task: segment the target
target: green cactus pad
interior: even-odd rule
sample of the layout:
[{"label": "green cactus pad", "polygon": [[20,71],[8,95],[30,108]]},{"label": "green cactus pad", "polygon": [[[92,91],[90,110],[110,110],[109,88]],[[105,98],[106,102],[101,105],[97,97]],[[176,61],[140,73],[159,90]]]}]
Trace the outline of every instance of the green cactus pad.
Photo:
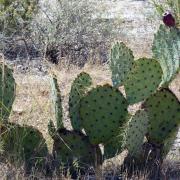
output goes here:
[{"label": "green cactus pad", "polygon": [[124,84],[128,102],[131,104],[137,103],[144,100],[150,96],[151,94],[155,92],[162,80],[162,70],[160,65],[157,61],[153,59],[142,58],[138,60],[136,60],[131,72],[129,74]]},{"label": "green cactus pad", "polygon": [[138,157],[142,152],[142,146],[144,142],[144,138],[146,133],[147,133],[148,125],[148,117],[145,111],[141,110],[138,110],[135,115],[129,120],[126,131],[125,140],[125,146],[128,150],[131,156]]},{"label": "green cactus pad", "polygon": [[53,153],[61,163],[62,164],[66,165],[67,164],[69,165],[76,161],[78,162],[80,166],[94,165],[96,161],[95,157],[95,153],[97,153],[100,159],[98,160],[100,164],[101,162],[101,154],[99,147],[92,146],[89,141],[88,137],[81,133],[77,131],[69,131],[65,129],[61,129],[57,131],[58,137],[59,138],[55,138],[54,141],[53,149]]},{"label": "green cactus pad", "polygon": [[117,155],[122,152],[123,148],[122,149],[123,140],[123,136],[121,135],[119,135],[113,138],[108,142],[105,144],[104,145],[104,158],[107,159],[115,157]]},{"label": "green cactus pad", "polygon": [[176,97],[170,90],[166,89],[162,89],[154,94],[155,95],[152,95],[144,102],[143,107],[146,108],[147,113],[149,120],[148,135],[147,137],[150,142],[163,144],[163,142],[167,139],[172,137],[177,132],[180,122],[180,103]]},{"label": "green cactus pad", "polygon": [[112,73],[112,81],[114,86],[121,86],[125,79],[132,67],[134,63],[134,58],[133,53],[125,44],[121,42],[122,43],[117,43],[112,47],[111,52],[111,57],[110,66]]},{"label": "green cactus pad", "polygon": [[4,147],[4,156],[6,156],[10,162],[14,163],[19,162],[24,162],[29,165],[32,165],[32,163],[36,163],[37,164],[41,162],[45,157],[47,154],[48,150],[46,145],[45,140],[40,132],[36,129],[32,127],[28,126],[22,126],[10,123],[9,123],[5,125],[1,125],[1,134],[0,138],[3,143]]},{"label": "green cactus pad", "polygon": [[57,80],[56,78],[52,78],[51,81],[51,98],[53,103],[53,107],[55,115],[57,128],[63,128],[62,109],[61,97],[61,93],[59,89],[58,82],[57,84]]},{"label": "green cactus pad", "polygon": [[94,88],[90,91],[87,94],[81,101],[80,108],[80,113],[82,121],[83,128],[84,128],[86,133],[89,137],[92,144],[96,144],[105,143],[111,139],[112,137],[117,135],[119,127],[125,122],[127,113],[127,107],[128,105],[126,100],[119,90],[118,89],[107,84],[108,85],[100,86]]},{"label": "green cactus pad", "polygon": [[164,141],[163,146],[162,152],[162,156],[165,158],[172,148],[175,141],[177,137],[178,131],[177,129],[176,132],[169,138]]},{"label": "green cactus pad", "polygon": [[83,72],[81,73],[80,73],[74,81],[71,87],[71,89],[69,99],[69,110],[71,122],[71,124],[74,130],[80,130],[82,129],[80,119],[79,111],[80,103],[80,99],[84,96],[86,92],[88,87],[92,84],[92,80],[88,73]]},{"label": "green cactus pad", "polygon": [[0,64],[0,121],[7,121],[8,118],[10,114],[15,97],[15,81],[13,77],[13,71],[6,66],[7,65]]},{"label": "green cactus pad", "polygon": [[171,80],[178,70],[180,66],[180,33],[179,29],[173,28],[168,28],[168,27],[164,25],[160,25],[158,32],[154,35],[154,40],[152,48],[154,58],[158,60],[161,65],[163,72],[163,83],[165,83]]}]

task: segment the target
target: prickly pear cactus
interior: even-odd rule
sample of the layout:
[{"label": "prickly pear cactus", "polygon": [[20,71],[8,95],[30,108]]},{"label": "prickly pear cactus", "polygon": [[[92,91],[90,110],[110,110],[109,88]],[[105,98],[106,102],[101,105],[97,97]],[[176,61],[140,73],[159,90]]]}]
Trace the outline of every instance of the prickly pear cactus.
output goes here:
[{"label": "prickly pear cactus", "polygon": [[[79,166],[89,165],[93,165],[96,163],[96,159],[98,162],[99,163],[101,163],[101,153],[99,147],[93,146],[90,143],[88,137],[81,133],[77,131],[69,131],[65,129],[61,129],[57,131],[58,135],[56,139],[55,137],[54,142],[53,149],[53,153],[62,164],[66,165],[68,164],[69,165],[76,161],[79,163]],[[98,161],[96,158],[95,160],[95,153],[97,153],[99,158]]]},{"label": "prickly pear cactus", "polygon": [[125,141],[125,146],[128,150],[131,156],[136,157],[138,157],[142,152],[142,146],[144,142],[144,138],[146,133],[147,133],[148,125],[148,117],[145,111],[143,110],[138,110],[135,115],[130,119],[127,125],[124,141]]},{"label": "prickly pear cactus", "polygon": [[122,85],[127,75],[131,69],[134,63],[134,59],[133,52],[127,47],[126,46],[122,41],[121,43],[117,43],[112,47],[111,52],[111,57],[110,66],[112,73],[112,78],[113,84],[114,86],[118,86]]},{"label": "prickly pear cactus", "polygon": [[161,65],[163,72],[163,83],[169,82],[171,80],[178,70],[180,66],[180,30],[176,28],[168,28],[167,26],[161,25],[160,26],[158,31],[154,36],[154,40],[152,48],[154,58],[158,60]]},{"label": "prickly pear cactus", "polygon": [[126,100],[119,90],[107,84],[107,85],[102,86],[98,86],[89,91],[85,97],[81,100],[80,108],[80,112],[82,123],[82,125],[86,133],[89,137],[92,144],[96,144],[105,143],[114,136],[118,134],[118,127],[122,126],[126,119],[127,111],[127,107],[128,105]]},{"label": "prickly pear cactus", "polygon": [[121,131],[120,131],[118,136],[115,137],[111,139],[111,140],[104,144],[104,158],[107,159],[115,157],[117,155],[122,152],[123,148],[122,149],[123,141],[123,135],[121,133]]},{"label": "prickly pear cactus", "polygon": [[92,80],[88,73],[83,72],[81,73],[80,73],[74,81],[71,87],[71,91],[69,97],[69,111],[71,122],[71,124],[74,130],[80,130],[82,129],[80,119],[79,111],[80,103],[80,99],[84,96],[86,92],[88,87],[92,84]]},{"label": "prickly pear cactus", "polygon": [[61,95],[57,81],[58,80],[54,77],[52,78],[51,79],[51,98],[53,103],[53,107],[55,115],[57,128],[63,128],[62,112],[61,96]]},{"label": "prickly pear cactus", "polygon": [[178,128],[180,124],[180,103],[176,97],[170,90],[166,89],[162,89],[149,97],[144,103],[143,106],[146,109],[149,120],[148,134],[147,137],[149,141],[149,142],[161,144],[167,139],[172,137],[173,135],[177,133]]},{"label": "prickly pear cactus", "polygon": [[124,84],[125,90],[127,97],[128,102],[131,104],[133,104],[144,100],[150,96],[151,94],[155,92],[162,80],[162,70],[159,63],[156,60],[152,59],[142,58],[134,62],[134,64],[132,70],[127,77],[125,82]]},{"label": "prickly pear cactus", "polygon": [[8,118],[10,114],[15,97],[15,81],[13,75],[13,71],[5,65],[4,64],[0,64],[0,121],[7,121]]},{"label": "prickly pear cactus", "polygon": [[10,162],[15,163],[21,163],[25,162],[27,166],[32,166],[33,164],[37,164],[36,165],[46,157],[48,150],[46,145],[45,140],[40,132],[36,129],[32,127],[28,126],[22,126],[10,123],[9,123],[5,125],[1,125],[1,134],[0,138],[3,143],[4,147],[4,156],[6,156]]}]

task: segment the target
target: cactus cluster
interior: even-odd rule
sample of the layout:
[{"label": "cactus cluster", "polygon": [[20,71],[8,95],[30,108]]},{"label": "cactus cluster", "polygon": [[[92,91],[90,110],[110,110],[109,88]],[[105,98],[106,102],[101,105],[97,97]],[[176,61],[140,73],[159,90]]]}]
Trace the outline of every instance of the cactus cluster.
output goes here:
[{"label": "cactus cluster", "polygon": [[[84,164],[93,165],[102,163],[102,153],[99,146],[100,142],[105,144],[108,140],[109,141],[119,133],[119,129],[126,121],[127,112],[127,108],[128,104],[125,98],[120,91],[116,88],[108,84],[103,86],[99,86],[92,88],[89,90],[86,89],[91,85],[91,78],[87,73],[81,72],[74,81],[72,85],[69,100],[70,117],[71,123],[74,129],[70,131],[61,126],[56,128],[51,120],[49,126],[49,133],[54,140],[53,151],[54,156],[56,156],[60,163],[66,164],[73,164],[73,160],[77,160],[81,165]],[[55,102],[60,104],[58,106],[59,108],[61,105],[61,100]],[[83,127],[85,134],[81,131]],[[60,92],[58,88],[55,92]],[[96,154],[96,159],[94,158],[94,154]],[[74,110],[76,113],[72,114]],[[51,86],[54,87],[59,88],[56,86]]]},{"label": "cactus cluster", "polygon": [[[97,155],[99,165],[103,162],[102,160],[111,158],[120,153],[126,148],[132,158],[142,158],[144,143],[158,144],[158,147],[164,147],[161,149],[162,155],[168,151],[169,144],[173,141],[174,136],[177,132],[180,118],[179,107],[179,101],[170,90],[161,89],[160,85],[162,78],[162,71],[160,66],[156,60],[152,59],[141,58],[133,63],[132,67],[124,82],[125,90],[127,95],[126,99],[118,88],[107,84],[90,88],[82,93],[80,97],[77,92],[78,101],[73,101],[71,98],[75,99],[72,94],[69,101],[70,108],[75,107],[73,103],[78,103],[78,107],[76,107],[78,118],[74,118],[73,120],[70,114],[70,119],[72,124],[76,122],[81,126],[75,126],[74,130],[69,131],[63,127],[57,128],[51,123],[49,124],[50,130],[50,134],[54,140],[53,153],[57,158],[61,164],[72,165],[73,161],[77,161],[80,165],[93,165],[97,164],[97,160],[95,154]],[[128,113],[128,106],[139,101],[143,101],[141,109],[136,112],[134,116]],[[127,89],[127,84],[132,84],[129,82],[137,82],[136,87],[140,87],[139,91],[130,94]],[[89,80],[91,79],[89,75],[83,72],[77,76],[74,82],[85,75]],[[104,146],[104,151],[102,152],[99,146],[100,144]],[[132,97],[138,97],[136,101],[131,101]],[[143,90],[145,94],[143,97],[139,92],[143,93]],[[59,100],[59,107],[61,104],[61,100]],[[92,83],[88,83],[89,87]],[[161,116],[163,112],[165,115]],[[142,72],[144,70],[148,72]],[[84,86],[79,83],[82,87]]]},{"label": "cactus cluster", "polygon": [[[62,165],[66,167],[73,166],[74,162],[78,162],[78,166],[80,170],[88,168],[90,166],[100,166],[104,159],[112,158],[127,148],[129,156],[146,162],[146,156],[143,160],[144,148],[145,144],[149,144],[154,148],[159,148],[161,157],[168,152],[178,130],[180,123],[180,103],[176,96],[167,87],[161,86],[164,82],[169,83],[179,67],[178,54],[179,43],[175,41],[175,37],[179,38],[179,34],[168,35],[174,30],[167,30],[167,38],[164,45],[157,41],[162,37],[160,32],[164,29],[160,25],[160,29],[155,37],[153,49],[155,53],[154,59],[146,58],[141,58],[135,61],[132,51],[122,43],[118,43],[114,45],[111,51],[111,60],[110,67],[112,71],[112,84],[99,85],[92,87],[92,80],[89,74],[83,72],[78,75],[72,84],[69,99],[69,114],[73,130],[68,130],[64,127],[63,122],[62,102],[60,89],[56,77],[51,77],[51,96],[56,123],[56,126],[51,119],[48,125],[49,133],[53,140],[53,148],[52,152],[58,163],[58,168]],[[12,107],[15,91],[15,81],[13,77],[12,72],[7,66],[1,64],[1,69],[0,73],[1,77],[0,90],[1,103],[0,107],[1,113],[0,140],[4,143],[6,149],[5,153],[13,154],[16,151],[24,155],[26,161],[30,163],[33,155],[37,155],[42,158],[46,156],[47,150],[46,144],[40,132],[32,127],[13,124],[8,122],[9,113]],[[128,110],[128,106],[141,102],[141,108],[133,115]],[[117,87],[124,85],[125,97]],[[101,150],[100,145],[104,147],[104,152]],[[169,47],[172,47],[173,51],[169,52]],[[22,145],[17,147],[18,144]],[[24,137],[23,139],[18,137]]]},{"label": "cactus cluster", "polygon": [[[168,28],[162,25],[161,24],[158,31],[155,35],[152,49],[153,53],[153,59],[143,58],[136,60],[133,59],[132,65],[128,72],[126,72],[126,77],[122,80],[121,76],[117,76],[117,74],[124,74],[121,69],[111,65],[119,64],[123,65],[125,61],[124,57],[128,63],[131,60],[125,56],[131,51],[122,43],[115,44],[112,48],[111,53],[111,60],[110,67],[112,71],[112,82],[114,86],[124,86],[127,100],[130,106],[141,101],[142,103],[141,110],[136,112],[136,114],[132,117],[130,119],[124,128],[124,138],[121,142],[121,147],[127,148],[130,154],[136,157],[143,152],[143,145],[145,140],[154,147],[160,148],[161,155],[167,154],[171,145],[176,137],[180,122],[180,103],[177,98],[168,88],[169,83],[172,81],[179,69],[180,58],[178,53],[180,49],[180,37],[179,30],[175,28]],[[118,50],[116,49],[118,44]]]}]

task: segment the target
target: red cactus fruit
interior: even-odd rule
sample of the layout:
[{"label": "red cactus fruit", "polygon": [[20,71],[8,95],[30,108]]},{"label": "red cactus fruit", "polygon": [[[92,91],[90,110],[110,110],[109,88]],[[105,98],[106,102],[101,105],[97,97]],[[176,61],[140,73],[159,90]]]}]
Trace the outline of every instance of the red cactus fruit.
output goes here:
[{"label": "red cactus fruit", "polygon": [[166,26],[170,27],[174,27],[175,25],[175,19],[171,13],[169,12],[165,12],[167,13],[164,13],[163,17],[163,21]]}]

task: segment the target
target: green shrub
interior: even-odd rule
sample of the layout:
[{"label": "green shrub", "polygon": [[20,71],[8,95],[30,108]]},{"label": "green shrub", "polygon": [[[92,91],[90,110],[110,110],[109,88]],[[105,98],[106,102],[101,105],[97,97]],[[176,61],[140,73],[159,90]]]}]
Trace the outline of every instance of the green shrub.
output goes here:
[{"label": "green shrub", "polygon": [[13,33],[21,32],[22,30],[27,28],[28,25],[32,19],[35,13],[37,12],[38,8],[38,4],[39,0],[23,0],[25,1],[17,0],[1,0],[0,3],[0,31],[2,31],[6,34],[9,35]]}]

